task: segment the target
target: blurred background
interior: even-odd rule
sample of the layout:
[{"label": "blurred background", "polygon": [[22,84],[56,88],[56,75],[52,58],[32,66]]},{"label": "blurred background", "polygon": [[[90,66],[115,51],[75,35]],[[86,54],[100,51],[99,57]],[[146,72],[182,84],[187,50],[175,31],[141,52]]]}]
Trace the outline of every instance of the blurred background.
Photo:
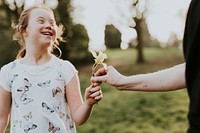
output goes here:
[{"label": "blurred background", "polygon": [[[63,53],[61,58],[71,61],[79,71],[82,93],[90,84],[91,68],[94,60],[89,50],[98,51],[104,51],[108,56],[106,63],[113,66],[124,75],[128,75],[153,72],[176,65],[185,61],[182,53],[182,41],[187,11],[189,6],[190,0],[109,0],[0,0],[0,67],[13,60],[18,52],[19,46],[16,42],[12,41],[13,30],[11,24],[16,23],[22,10],[32,5],[41,3],[45,4],[54,10],[57,24],[63,24],[65,31],[63,36],[66,41],[59,44],[59,46]],[[139,92],[118,92],[113,87],[102,83],[102,89],[104,96],[103,100],[97,105],[96,104],[90,119],[82,126],[77,126],[78,133],[170,133],[185,133],[188,123],[187,119],[188,105],[188,99],[186,89],[170,92],[161,93]],[[58,54],[57,50],[54,54]],[[8,127],[7,133],[10,131]]]}]

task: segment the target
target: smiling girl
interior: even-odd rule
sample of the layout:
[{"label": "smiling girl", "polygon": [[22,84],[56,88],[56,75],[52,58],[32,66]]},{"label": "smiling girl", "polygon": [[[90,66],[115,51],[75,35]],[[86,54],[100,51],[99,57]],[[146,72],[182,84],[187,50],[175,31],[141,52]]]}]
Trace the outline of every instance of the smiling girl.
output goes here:
[{"label": "smiling girl", "polygon": [[53,49],[56,45],[60,36],[59,30],[56,24],[52,10],[42,5],[31,7],[22,12],[17,24],[16,27],[15,39],[19,42],[22,47],[22,49],[17,56],[17,59],[1,68],[0,75],[0,133],[4,133],[6,129],[11,113],[11,127],[10,132],[13,133],[67,133],[76,133],[75,124],[81,125],[88,119],[94,104],[98,101],[102,99],[102,94],[101,89],[98,83],[94,83],[85,90],[85,101],[82,100],[80,89],[80,85],[77,71],[73,65],[69,61],[60,59],[55,56],[51,53]]}]

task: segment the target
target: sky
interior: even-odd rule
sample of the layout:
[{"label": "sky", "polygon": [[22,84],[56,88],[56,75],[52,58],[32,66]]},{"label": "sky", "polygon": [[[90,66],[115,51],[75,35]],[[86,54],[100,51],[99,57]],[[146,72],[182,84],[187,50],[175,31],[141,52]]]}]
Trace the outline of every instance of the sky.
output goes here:
[{"label": "sky", "polygon": [[[119,29],[122,34],[122,48],[126,48],[129,41],[135,37],[137,33],[129,26],[133,26],[135,24],[132,18],[134,15],[134,11],[131,7],[134,0],[73,0],[72,3],[75,8],[73,14],[74,22],[82,24],[86,27],[90,40],[89,45],[89,49],[97,51],[101,50],[105,50],[104,43],[104,32],[106,24],[112,24]],[[186,15],[190,0],[140,0],[141,4],[139,5],[139,9],[143,10],[145,3],[148,7],[147,20],[147,24],[151,35],[162,42],[167,42],[171,33],[175,32],[181,40],[183,35],[184,30],[185,22]]]}]

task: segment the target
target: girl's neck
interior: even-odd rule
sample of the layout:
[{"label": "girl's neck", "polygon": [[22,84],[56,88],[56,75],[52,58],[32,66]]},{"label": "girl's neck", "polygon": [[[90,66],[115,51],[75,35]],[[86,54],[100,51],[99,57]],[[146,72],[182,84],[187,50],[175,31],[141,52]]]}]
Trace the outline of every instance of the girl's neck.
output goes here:
[{"label": "girl's neck", "polygon": [[27,65],[32,66],[41,65],[46,63],[50,60],[52,55],[50,53],[40,54],[35,54],[25,53],[27,54],[23,57],[25,58],[22,58],[21,63]]}]

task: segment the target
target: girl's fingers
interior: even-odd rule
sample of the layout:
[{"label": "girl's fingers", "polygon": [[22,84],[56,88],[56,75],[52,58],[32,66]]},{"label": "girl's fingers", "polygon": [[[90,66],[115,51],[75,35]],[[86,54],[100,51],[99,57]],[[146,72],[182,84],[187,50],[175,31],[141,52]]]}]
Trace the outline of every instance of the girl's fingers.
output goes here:
[{"label": "girl's fingers", "polygon": [[92,98],[99,96],[103,95],[102,94],[101,91],[95,91],[97,92],[93,92],[90,96],[90,97],[94,97]]},{"label": "girl's fingers", "polygon": [[102,89],[100,88],[102,87],[98,86],[93,87],[92,85],[92,88],[90,90],[91,93],[93,93],[97,91],[100,91]]},{"label": "girl's fingers", "polygon": [[92,86],[89,86],[89,87],[85,89],[85,92],[88,93],[86,94],[91,93]]},{"label": "girl's fingers", "polygon": [[96,96],[94,99],[98,102],[99,101],[103,98],[101,94],[100,96]]},{"label": "girl's fingers", "polygon": [[103,95],[102,94],[101,87],[99,86],[94,87],[91,85],[90,87],[86,88],[85,92],[86,94],[85,95],[86,97],[84,98],[86,98],[88,103],[92,105],[96,103],[98,103],[98,101],[100,101],[102,99]]}]

